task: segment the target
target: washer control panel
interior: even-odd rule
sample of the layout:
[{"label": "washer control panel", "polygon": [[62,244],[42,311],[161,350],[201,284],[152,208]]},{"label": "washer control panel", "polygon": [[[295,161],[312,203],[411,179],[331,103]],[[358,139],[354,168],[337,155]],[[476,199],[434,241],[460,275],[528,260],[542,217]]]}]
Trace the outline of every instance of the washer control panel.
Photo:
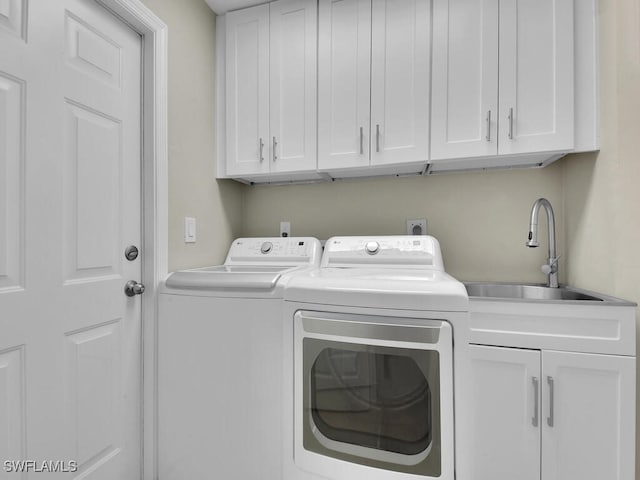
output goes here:
[{"label": "washer control panel", "polygon": [[381,267],[424,268],[444,271],[441,250],[438,242],[433,236],[404,236],[354,237],[333,237],[326,242],[321,267]]},{"label": "washer control panel", "polygon": [[318,263],[321,255],[321,246],[317,239],[305,237],[270,237],[268,238],[241,238],[234,240],[228,253],[225,265],[246,263],[255,264],[265,263],[272,264],[308,264]]}]

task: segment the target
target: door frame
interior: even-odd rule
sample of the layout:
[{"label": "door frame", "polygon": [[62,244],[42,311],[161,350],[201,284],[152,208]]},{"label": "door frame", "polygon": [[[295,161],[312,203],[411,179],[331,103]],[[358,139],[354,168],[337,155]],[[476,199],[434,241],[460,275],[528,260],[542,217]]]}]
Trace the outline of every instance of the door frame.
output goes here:
[{"label": "door frame", "polygon": [[95,0],[101,5],[121,19],[142,37],[142,120],[141,124],[142,168],[142,252],[144,252],[142,264],[142,281],[146,287],[142,300],[142,343],[141,347],[142,397],[140,406],[142,437],[141,451],[142,479],[149,480],[157,478],[157,316],[157,297],[158,287],[168,274],[168,138],[167,134],[168,86],[168,28],[154,13],[139,0]]}]

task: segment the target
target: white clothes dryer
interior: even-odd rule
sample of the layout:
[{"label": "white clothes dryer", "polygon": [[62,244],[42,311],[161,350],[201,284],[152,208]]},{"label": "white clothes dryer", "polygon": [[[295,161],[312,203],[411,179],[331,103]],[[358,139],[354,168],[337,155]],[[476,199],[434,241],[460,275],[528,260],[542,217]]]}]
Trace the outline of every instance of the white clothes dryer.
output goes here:
[{"label": "white clothes dryer", "polygon": [[315,238],[241,238],[232,242],[224,265],[174,272],[168,277],[159,297],[158,354],[158,438],[159,478],[165,480],[206,479],[245,480],[278,480],[282,478],[281,400],[282,390],[282,297],[284,285],[295,275],[319,265],[322,248]]},{"label": "white clothes dryer", "polygon": [[438,240],[429,236],[388,236],[384,237],[335,237],[327,240],[320,268],[295,277],[287,285],[284,296],[284,342],[286,347],[284,364],[284,476],[284,480],[402,480],[429,479],[454,480],[455,438],[454,399],[464,396],[464,383],[460,375],[466,368],[468,298],[464,286],[445,272]]}]

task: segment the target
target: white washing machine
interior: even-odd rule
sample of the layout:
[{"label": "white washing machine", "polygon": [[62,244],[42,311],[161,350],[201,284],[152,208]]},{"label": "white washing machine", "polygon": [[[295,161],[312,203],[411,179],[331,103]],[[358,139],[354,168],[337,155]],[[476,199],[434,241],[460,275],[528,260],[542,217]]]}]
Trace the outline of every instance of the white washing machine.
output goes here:
[{"label": "white washing machine", "polygon": [[282,421],[281,417],[282,373],[282,288],[294,275],[318,266],[321,256],[321,244],[314,238],[240,238],[232,243],[224,265],[176,272],[169,276],[159,296],[158,357],[158,437],[159,477],[163,480],[206,479],[245,480],[278,480],[282,478]]},{"label": "white washing machine", "polygon": [[335,237],[327,241],[320,268],[292,278],[285,289],[284,328],[285,357],[284,362],[284,444],[283,479],[288,480],[379,480],[454,479],[456,442],[462,447],[465,440],[456,441],[453,400],[465,396],[464,378],[468,323],[468,298],[464,285],[445,273],[439,243],[431,236],[389,236],[384,237]]}]

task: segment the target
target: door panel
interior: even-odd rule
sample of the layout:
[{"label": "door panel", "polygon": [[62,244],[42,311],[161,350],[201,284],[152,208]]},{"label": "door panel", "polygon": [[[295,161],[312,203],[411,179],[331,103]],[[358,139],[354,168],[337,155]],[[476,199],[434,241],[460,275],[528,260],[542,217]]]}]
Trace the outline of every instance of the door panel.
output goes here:
[{"label": "door panel", "polygon": [[[473,450],[470,470],[474,480],[511,480],[515,478],[526,480],[540,480],[540,474],[540,355],[540,351],[471,345],[469,349],[471,360],[471,371],[473,398],[472,404],[473,436],[471,443]],[[536,387],[534,380],[538,382]]]},{"label": "door panel", "polygon": [[318,113],[318,166],[320,170],[365,166],[369,165],[370,101],[371,8],[371,0],[321,0],[319,4],[319,60],[318,83],[319,92]]},{"label": "door panel", "polygon": [[316,166],[317,78],[316,70],[317,4],[315,0],[280,0],[270,4],[270,122],[271,172],[294,172],[300,170],[314,170]]},{"label": "door panel", "polygon": [[[118,410],[118,399],[122,394],[118,379],[120,368],[121,318],[107,324],[94,327],[90,329],[66,334],[66,352],[69,384],[67,388],[67,402],[68,414],[71,421],[71,440],[75,447],[74,457],[81,466],[90,464],[92,459],[109,457],[117,453],[123,439],[123,425],[119,422],[114,422],[113,414]],[[101,378],[98,384],[91,379]]]},{"label": "door panel", "polygon": [[379,165],[428,160],[430,69],[431,2],[423,0],[372,0],[371,111],[371,165]]},{"label": "door panel", "polygon": [[86,75],[91,76],[119,89],[121,80],[121,66],[120,61],[122,50],[120,46],[112,40],[91,29],[91,27],[69,12],[66,12],[65,17],[66,40],[65,51],[67,62]]},{"label": "door panel", "polygon": [[5,30],[5,32],[16,37],[24,40],[26,35],[26,16],[27,0],[4,0],[0,2],[0,30]]},{"label": "door panel", "polygon": [[97,4],[87,0],[67,0],[29,3],[28,18],[21,18],[21,38],[6,30],[5,12],[27,14],[19,2],[0,0],[0,137],[13,139],[0,148],[0,180],[3,187],[0,200],[0,242],[0,378],[0,402],[7,404],[12,420],[0,423],[12,445],[9,461],[20,460],[79,462],[77,475],[98,479],[138,479],[140,475],[141,299],[125,297],[123,290],[126,280],[141,280],[141,258],[129,263],[124,257],[125,246],[141,242],[141,91],[141,37]]},{"label": "door panel", "polygon": [[[544,376],[543,381],[543,400],[542,471],[544,480],[580,479],[585,480],[634,480],[635,431],[635,358],[617,356],[544,351],[542,359]],[[548,420],[549,416],[554,418],[551,426]],[[588,462],[584,459],[597,459]]]},{"label": "door panel", "polygon": [[[25,367],[24,363],[25,349],[23,345],[0,352],[0,427],[0,450],[6,459],[18,459],[25,458],[26,452],[25,411],[24,407],[25,399]],[[0,472],[0,479],[12,478],[3,468]]]},{"label": "door panel", "polygon": [[9,289],[21,289],[24,285],[24,160],[25,94],[23,81],[0,72],[0,293]]},{"label": "door panel", "polygon": [[434,22],[432,94],[431,159],[461,158],[497,155],[498,103],[498,0],[468,0],[462,1],[434,0]]},{"label": "door panel", "polygon": [[67,101],[67,120],[66,131],[68,136],[66,144],[67,148],[65,178],[65,234],[67,282],[83,279],[97,278],[121,273],[120,264],[121,229],[120,220],[120,187],[122,171],[120,153],[122,149],[121,125],[118,119],[110,118],[81,106],[72,104]]}]

